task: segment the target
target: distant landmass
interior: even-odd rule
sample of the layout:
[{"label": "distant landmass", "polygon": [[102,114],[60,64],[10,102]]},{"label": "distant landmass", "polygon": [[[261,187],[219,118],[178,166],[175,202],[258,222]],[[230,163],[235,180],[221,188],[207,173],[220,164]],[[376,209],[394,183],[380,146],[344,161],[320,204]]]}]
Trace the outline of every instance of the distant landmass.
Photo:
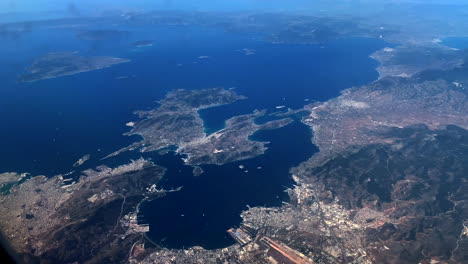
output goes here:
[{"label": "distant landmass", "polygon": [[97,70],[113,66],[114,65],[128,62],[131,60],[104,56],[80,56],[74,52],[57,52],[53,53],[50,53],[42,57],[36,59],[28,69],[26,73],[20,76],[19,81],[24,82],[31,82],[45,79],[49,79],[63,76],[70,75]]}]

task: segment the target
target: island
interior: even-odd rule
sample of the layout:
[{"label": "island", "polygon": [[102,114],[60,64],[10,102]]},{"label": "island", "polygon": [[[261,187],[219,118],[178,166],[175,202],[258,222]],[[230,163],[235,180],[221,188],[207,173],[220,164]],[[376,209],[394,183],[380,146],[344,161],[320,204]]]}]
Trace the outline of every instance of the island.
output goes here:
[{"label": "island", "polygon": [[77,167],[81,166],[91,158],[91,155],[89,154],[87,154],[85,155],[76,161],[73,165],[73,167]]},{"label": "island", "polygon": [[197,177],[203,174],[204,172],[204,170],[199,166],[194,166],[193,168],[193,172],[192,170],[194,176]]},{"label": "island", "polygon": [[245,48],[241,50],[238,50],[243,53],[246,56],[250,56],[255,54],[256,52],[256,50],[254,49]]},{"label": "island", "polygon": [[156,151],[172,146],[177,146],[176,152],[186,155],[185,163],[189,165],[212,164],[220,165],[235,161],[254,157],[263,154],[266,149],[266,142],[254,141],[248,138],[258,130],[279,128],[288,124],[292,121],[289,117],[260,124],[256,124],[255,119],[266,114],[266,111],[256,111],[251,114],[233,117],[226,121],[226,128],[209,135],[205,134],[203,121],[198,114],[199,110],[231,103],[245,98],[231,89],[216,88],[197,90],[176,90],[167,94],[165,98],[158,102],[159,106],[153,110],[136,112],[141,120],[132,122],[132,129],[124,135],[141,135],[142,140],[110,154],[108,158],[129,150],[138,150],[142,152]]},{"label": "island", "polygon": [[154,46],[153,45],[154,41],[150,40],[138,40],[140,41],[136,41],[132,43],[133,46],[137,48],[144,47]]},{"label": "island", "polygon": [[19,81],[22,82],[32,82],[40,80],[49,79],[86,72],[103,69],[117,64],[126,63],[130,61],[126,59],[102,56],[81,56],[74,52],[54,52],[56,53],[51,53],[36,59],[28,69],[27,72],[20,76]]}]

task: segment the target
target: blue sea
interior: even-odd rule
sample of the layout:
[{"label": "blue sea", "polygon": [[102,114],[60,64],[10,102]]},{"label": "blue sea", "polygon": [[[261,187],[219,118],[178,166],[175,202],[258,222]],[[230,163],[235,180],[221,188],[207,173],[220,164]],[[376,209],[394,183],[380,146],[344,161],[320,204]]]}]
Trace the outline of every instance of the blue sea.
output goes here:
[{"label": "blue sea", "polygon": [[[0,172],[13,171],[51,176],[73,170],[72,164],[85,154],[91,154],[91,160],[78,170],[102,164],[114,165],[141,156],[138,152],[115,159],[100,161],[104,156],[139,139],[121,135],[130,129],[124,124],[137,118],[132,111],[155,108],[155,102],[174,89],[197,89],[217,87],[235,88],[238,93],[249,98],[232,104],[200,111],[208,133],[221,129],[226,119],[258,109],[277,111],[276,106],[283,105],[287,108],[298,108],[313,100],[323,101],[338,96],[341,90],[373,81],[379,76],[375,70],[377,63],[368,55],[388,45],[381,40],[362,38],[346,38],[319,45],[272,44],[264,41],[261,34],[227,32],[220,28],[193,26],[120,26],[116,29],[130,31],[126,38],[103,40],[82,40],[75,37],[82,29],[37,28],[14,39],[3,39],[0,43],[0,78],[2,82],[0,89]],[[171,248],[180,248],[197,245],[207,248],[219,248],[233,243],[224,230],[240,224],[240,212],[250,206],[278,206],[288,198],[284,190],[293,184],[288,169],[309,158],[317,150],[310,142],[311,130],[297,121],[279,130],[258,132],[252,139],[270,142],[266,154],[252,159],[219,166],[203,166],[205,173],[198,177],[192,176],[192,168],[182,164],[180,157],[172,153],[162,156],[152,153],[145,155],[168,169],[168,174],[161,184],[165,188],[184,187],[180,192],[169,193],[166,197],[143,204],[141,221],[149,223],[151,231],[148,235],[155,242]],[[96,71],[29,83],[17,83],[18,77],[35,57],[58,51],[79,51],[81,55],[101,55],[128,58],[131,62]],[[135,48],[130,44],[139,40],[154,40],[154,46]],[[244,48],[256,51],[249,57],[243,53]],[[112,29],[112,25],[107,27],[98,29]],[[244,170],[238,168],[242,163]]]},{"label": "blue sea", "polygon": [[467,49],[468,47],[468,37],[465,37],[461,36],[459,37],[449,37],[442,39],[442,40],[441,44],[448,47],[458,49]]}]

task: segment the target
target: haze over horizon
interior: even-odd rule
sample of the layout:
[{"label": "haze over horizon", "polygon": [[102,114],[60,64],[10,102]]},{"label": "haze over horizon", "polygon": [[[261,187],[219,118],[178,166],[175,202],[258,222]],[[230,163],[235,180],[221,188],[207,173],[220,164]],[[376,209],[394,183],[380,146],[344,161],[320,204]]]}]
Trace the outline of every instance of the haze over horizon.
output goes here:
[{"label": "haze over horizon", "polygon": [[59,13],[63,16],[94,15],[109,11],[138,11],[171,10],[208,11],[283,11],[310,12],[338,10],[350,10],[350,8],[359,12],[364,12],[368,10],[358,10],[364,6],[371,6],[380,8],[384,8],[386,4],[415,4],[422,3],[426,4],[461,5],[467,5],[466,1],[460,0],[449,0],[445,1],[437,0],[368,0],[319,0],[315,1],[305,0],[292,0],[288,1],[280,0],[224,0],[220,1],[200,0],[136,0],[132,1],[122,0],[101,0],[97,1],[89,0],[74,1],[46,0],[5,0],[0,3],[0,14],[19,15],[26,13],[30,14],[47,13]]}]

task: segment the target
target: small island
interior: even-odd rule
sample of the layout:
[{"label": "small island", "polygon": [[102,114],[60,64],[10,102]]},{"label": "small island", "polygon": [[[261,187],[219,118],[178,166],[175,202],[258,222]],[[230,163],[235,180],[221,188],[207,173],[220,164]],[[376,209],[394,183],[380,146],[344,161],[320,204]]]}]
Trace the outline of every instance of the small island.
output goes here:
[{"label": "small island", "polygon": [[246,56],[250,56],[255,54],[256,52],[256,50],[254,49],[245,48],[239,51],[241,51]]},{"label": "small island", "polygon": [[73,167],[78,167],[82,165],[91,158],[91,155],[89,154],[87,154],[85,155],[76,161],[73,165]]},{"label": "small island", "polygon": [[132,43],[133,46],[137,48],[144,47],[154,46],[153,45],[154,42],[151,40],[139,40],[141,41],[136,41]]},{"label": "small island", "polygon": [[193,169],[193,174],[196,178],[197,177],[203,174],[204,172],[204,171],[201,167],[197,166],[194,166]]},{"label": "small island", "polygon": [[50,53],[42,57],[36,59],[29,68],[26,73],[20,76],[19,81],[22,82],[32,82],[40,80],[49,79],[86,72],[107,68],[117,64],[129,62],[131,60],[104,56],[81,56],[74,52],[53,52],[55,53]]}]

